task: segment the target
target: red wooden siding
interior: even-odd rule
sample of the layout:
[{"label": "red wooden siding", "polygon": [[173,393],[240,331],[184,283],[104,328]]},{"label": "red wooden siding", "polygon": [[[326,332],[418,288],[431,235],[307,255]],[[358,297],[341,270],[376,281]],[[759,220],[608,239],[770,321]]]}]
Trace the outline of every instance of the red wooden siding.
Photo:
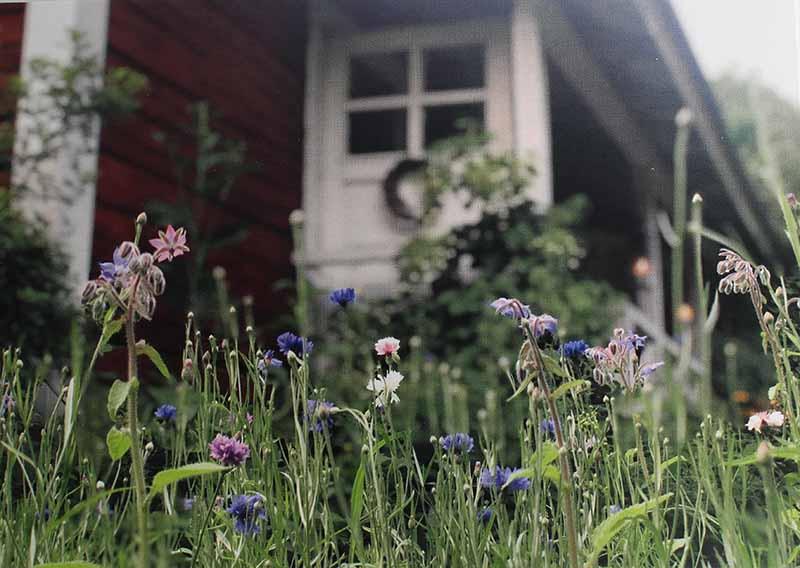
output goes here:
[{"label": "red wooden siding", "polygon": [[[24,23],[25,3],[11,3],[9,4],[0,4],[0,92],[6,93],[10,78],[19,73],[20,69]],[[10,181],[10,156],[4,156],[0,163],[0,187],[7,186]],[[8,101],[4,100],[0,116],[0,123],[13,123],[14,115]]]},{"label": "red wooden siding", "polygon": [[245,242],[210,259],[226,268],[234,295],[253,294],[260,323],[264,324],[285,309],[285,300],[271,293],[276,280],[291,276],[289,213],[301,203],[305,29],[305,5],[297,0],[199,0],[111,0],[107,66],[128,66],[148,76],[149,89],[135,118],[105,126],[102,132],[94,242],[95,261],[109,257],[114,243],[130,235],[132,219],[151,199],[182,200],[175,185],[172,166],[164,147],[154,141],[153,134],[160,131],[175,136],[188,120],[187,105],[206,99],[220,120],[215,124],[229,135],[247,142],[249,160],[258,165],[258,171],[243,178],[226,204],[208,205],[214,220],[240,219],[252,226]]}]

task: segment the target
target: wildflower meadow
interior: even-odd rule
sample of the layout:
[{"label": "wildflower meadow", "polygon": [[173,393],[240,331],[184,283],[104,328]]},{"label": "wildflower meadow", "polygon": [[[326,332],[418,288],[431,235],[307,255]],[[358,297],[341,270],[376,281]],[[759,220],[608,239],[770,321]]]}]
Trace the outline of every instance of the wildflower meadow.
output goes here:
[{"label": "wildflower meadow", "polygon": [[[420,384],[409,382],[409,340],[389,335],[353,348],[372,358],[373,370],[360,380],[368,403],[327,399],[325,376],[315,376],[315,348],[326,340],[290,330],[261,345],[249,325],[241,337],[205,336],[191,313],[187,316],[181,369],[170,369],[155,349],[137,334],[137,323],[158,318],[158,299],[168,286],[162,268],[191,254],[191,235],[169,225],[145,245],[140,240],[148,219],[142,213],[135,222],[133,240],[119,243],[82,294],[85,311],[96,323],[98,339],[85,366],[81,357],[60,373],[66,384],[46,415],[36,395],[49,384],[46,369],[29,369],[19,349],[2,352],[1,467],[3,475],[0,556],[2,566],[77,567],[106,566],[679,566],[788,566],[800,563],[800,516],[798,486],[800,388],[795,372],[800,339],[793,314],[800,302],[766,270],[727,247],[720,252],[718,290],[752,304],[765,351],[774,360],[776,383],[769,391],[771,405],[738,424],[713,413],[695,418],[682,437],[671,413],[676,361],[649,358],[647,338],[625,329],[609,330],[609,342],[594,347],[560,327],[557,314],[534,314],[522,298],[487,298],[484,308],[517,332],[519,350],[506,371],[510,394],[504,405],[523,409],[523,419],[504,425],[516,433],[517,446],[500,452],[482,417],[470,431],[415,432],[397,417]],[[127,367],[107,390],[107,456],[90,455],[80,441],[86,391],[103,387],[94,381],[94,368],[116,336],[123,336]],[[161,371],[170,396],[143,413],[139,363],[145,357]],[[353,289],[332,290],[328,299],[333,310],[357,309],[360,299]],[[795,208],[782,196],[791,244],[800,252]],[[516,415],[500,411],[499,421]]]},{"label": "wildflower meadow", "polygon": [[[469,397],[448,364],[448,353],[459,350],[445,320],[438,336],[404,336],[388,317],[380,320],[381,331],[366,339],[347,325],[380,309],[349,286],[318,294],[330,316],[328,328],[310,325],[313,304],[301,261],[297,271],[294,325],[273,337],[261,337],[250,313],[226,308],[224,332],[203,330],[198,316],[188,312],[175,356],[162,356],[146,335],[158,326],[170,269],[195,255],[193,237],[184,227],[151,227],[144,212],[131,224],[131,240],[108,244],[108,260],[96,267],[82,294],[84,329],[74,328],[70,362],[58,371],[51,358],[12,347],[3,350],[0,383],[0,470],[3,476],[0,524],[0,566],[50,567],[349,566],[567,567],[636,566],[800,566],[800,424],[798,306],[791,284],[750,259],[742,248],[702,226],[702,197],[694,195],[689,223],[676,221],[671,243],[678,352],[666,352],[635,329],[609,329],[603,342],[575,336],[558,313],[534,313],[540,298],[473,296],[479,285],[461,298],[515,341],[495,365],[478,351],[459,361],[475,361]],[[735,414],[712,394],[711,351],[722,296],[751,307],[773,383],[762,395],[767,402],[745,417]],[[797,198],[777,192],[791,248],[800,268]],[[715,275],[703,275],[702,243],[721,246]],[[675,211],[687,213],[685,179],[677,178]],[[683,244],[691,244],[694,283],[683,274]],[[299,210],[290,218],[296,242],[301,239],[303,216]],[[423,354],[429,349],[444,354],[436,372]],[[496,336],[479,329],[465,335],[486,342]],[[104,440],[98,446],[90,436],[99,423]],[[421,293],[404,301],[434,301]],[[99,367],[114,369],[111,382]],[[694,287],[688,304],[683,287]]]}]

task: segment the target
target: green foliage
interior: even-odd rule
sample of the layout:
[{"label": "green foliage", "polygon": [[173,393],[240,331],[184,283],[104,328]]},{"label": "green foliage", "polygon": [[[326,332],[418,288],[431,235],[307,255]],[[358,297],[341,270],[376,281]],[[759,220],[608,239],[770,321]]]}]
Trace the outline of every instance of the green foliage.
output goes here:
[{"label": "green foliage", "polygon": [[[239,217],[230,222],[220,221],[218,208],[228,201],[240,177],[254,170],[255,166],[247,160],[246,142],[228,137],[213,125],[213,114],[207,102],[199,102],[189,108],[191,122],[183,127],[182,138],[170,137],[160,132],[156,137],[165,147],[173,163],[180,198],[176,200],[159,200],[147,204],[147,209],[156,223],[164,225],[168,223],[185,227],[191,241],[191,256],[185,264],[185,273],[178,276],[185,282],[172,288],[179,292],[170,300],[191,310],[205,322],[214,317],[217,304],[214,294],[215,284],[208,266],[209,256],[216,251],[243,242],[249,231],[249,225]],[[185,139],[191,140],[191,152],[186,152]],[[220,314],[219,319],[226,322],[227,314]]]},{"label": "green foliage", "polygon": [[58,353],[65,347],[64,338],[69,336],[73,310],[70,306],[66,282],[67,264],[61,252],[49,242],[41,224],[32,224],[11,206],[9,193],[0,189],[0,289],[3,293],[0,297],[0,346],[18,345],[35,354]]}]

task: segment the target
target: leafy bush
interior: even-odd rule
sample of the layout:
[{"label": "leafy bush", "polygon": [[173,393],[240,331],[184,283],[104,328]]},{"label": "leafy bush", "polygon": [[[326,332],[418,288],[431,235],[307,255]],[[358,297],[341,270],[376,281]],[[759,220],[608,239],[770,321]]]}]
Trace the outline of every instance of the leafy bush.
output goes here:
[{"label": "leafy bush", "polygon": [[49,242],[42,225],[33,225],[11,206],[9,194],[5,191],[0,190],[0,290],[4,291],[0,296],[0,345],[7,346],[16,345],[25,348],[27,352],[38,355],[50,351],[58,351],[65,346],[64,339],[68,334],[73,313],[66,283],[67,263],[63,254]]}]

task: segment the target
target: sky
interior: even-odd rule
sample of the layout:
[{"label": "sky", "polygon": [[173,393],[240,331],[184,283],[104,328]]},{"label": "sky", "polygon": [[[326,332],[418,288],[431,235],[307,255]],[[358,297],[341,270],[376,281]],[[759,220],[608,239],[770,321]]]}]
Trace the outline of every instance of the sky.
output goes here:
[{"label": "sky", "polygon": [[800,59],[796,30],[800,23],[800,0],[670,0],[706,77],[712,79],[731,71],[743,77],[757,77],[800,108]]}]

